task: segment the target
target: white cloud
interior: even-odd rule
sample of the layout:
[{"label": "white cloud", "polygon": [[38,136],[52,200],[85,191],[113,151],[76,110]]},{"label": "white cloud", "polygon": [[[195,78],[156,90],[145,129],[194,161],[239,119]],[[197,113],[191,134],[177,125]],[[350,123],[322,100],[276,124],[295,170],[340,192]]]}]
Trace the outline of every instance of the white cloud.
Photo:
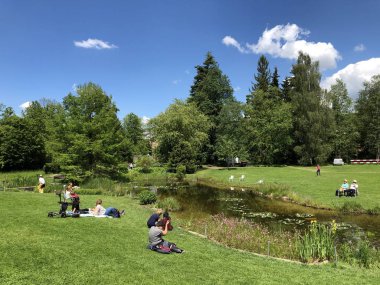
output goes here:
[{"label": "white cloud", "polygon": [[179,85],[177,84],[181,83],[182,80],[180,79],[176,79],[178,80],[174,80],[171,82],[175,85]]},{"label": "white cloud", "polygon": [[84,48],[95,49],[110,49],[117,48],[117,46],[113,44],[108,44],[110,43],[97,39],[91,39],[89,38],[88,40],[80,41],[74,41],[74,45],[78,47]]},{"label": "white cloud", "polygon": [[232,46],[236,48],[242,53],[247,53],[249,52],[246,48],[241,46],[233,37],[229,36],[225,36],[222,41],[223,44],[227,46]]},{"label": "white cloud", "polygon": [[18,106],[23,110],[27,109],[31,104],[31,103],[32,102],[28,101],[20,105]]},{"label": "white cloud", "polygon": [[234,88],[234,91],[237,92],[241,90],[241,87],[238,86]]},{"label": "white cloud", "polygon": [[354,51],[357,52],[361,52],[367,49],[366,48],[364,45],[365,44],[360,43],[362,44],[358,44],[358,45],[354,47]]},{"label": "white cloud", "polygon": [[340,79],[346,84],[348,92],[352,98],[358,98],[358,93],[363,87],[363,81],[370,81],[371,77],[375,75],[380,74],[380,58],[372,58],[366,61],[362,61],[352,64],[348,65],[331,76],[326,78],[321,82],[321,86],[326,89],[329,89],[331,85],[336,84],[336,79]]},{"label": "white cloud", "polygon": [[142,123],[145,125],[149,122],[150,118],[146,116],[143,116],[142,119]]},{"label": "white cloud", "polygon": [[321,42],[309,42],[301,38],[310,34],[310,32],[297,26],[296,24],[288,24],[286,25],[278,25],[271,29],[270,30],[266,29],[256,44],[252,44],[246,43],[244,47],[233,38],[234,37],[228,36],[224,37],[223,44],[236,47],[240,52],[245,53],[249,52],[257,54],[269,54],[275,57],[290,59],[297,59],[299,50],[309,54],[313,61],[319,61],[320,67],[322,70],[336,67],[336,62],[342,58],[338,52],[331,43]]}]

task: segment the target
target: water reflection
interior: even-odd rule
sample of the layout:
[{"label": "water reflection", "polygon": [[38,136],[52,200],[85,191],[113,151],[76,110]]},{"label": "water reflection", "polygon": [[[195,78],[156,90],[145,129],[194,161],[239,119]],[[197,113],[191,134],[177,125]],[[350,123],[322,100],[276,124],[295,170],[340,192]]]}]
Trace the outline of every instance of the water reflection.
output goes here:
[{"label": "water reflection", "polygon": [[279,200],[263,198],[249,191],[237,191],[214,189],[209,187],[199,186],[177,187],[176,188],[162,187],[157,190],[158,195],[163,197],[174,196],[181,204],[184,210],[179,214],[181,218],[196,217],[203,217],[220,213],[224,213],[227,217],[242,217],[265,225],[272,229],[293,231],[296,229],[300,230],[305,229],[312,219],[322,223],[329,223],[334,219],[337,224],[337,231],[340,241],[352,241],[363,238],[367,236],[372,243],[378,247],[380,244],[380,216],[363,214],[359,215],[347,214],[331,211],[315,209]]}]

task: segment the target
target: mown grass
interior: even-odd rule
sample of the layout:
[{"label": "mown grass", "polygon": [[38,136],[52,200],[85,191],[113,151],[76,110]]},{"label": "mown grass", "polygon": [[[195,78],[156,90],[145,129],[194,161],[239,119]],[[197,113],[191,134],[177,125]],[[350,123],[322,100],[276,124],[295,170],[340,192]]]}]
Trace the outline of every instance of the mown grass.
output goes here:
[{"label": "mown grass", "polygon": [[[237,189],[245,187],[261,187],[266,191],[264,184],[274,188],[274,194],[278,191],[279,196],[287,196],[298,202],[314,206],[333,208],[342,208],[345,204],[345,209],[349,209],[351,202],[355,204],[353,208],[357,209],[359,204],[364,210],[379,208],[380,204],[380,191],[378,191],[378,186],[380,174],[380,165],[347,165],[343,166],[326,166],[321,168],[321,176],[316,176],[315,167],[296,167],[292,166],[284,167],[246,167],[227,169],[206,169],[188,177],[193,180],[199,179],[205,181],[209,180],[214,185],[218,185],[221,187],[233,187]],[[342,183],[345,178],[351,181],[354,179],[358,180],[360,195],[354,198],[345,197],[335,198],[335,191]],[[240,175],[245,175],[245,181],[239,181]],[[233,174],[235,178],[233,182],[229,182],[229,178]],[[259,180],[263,180],[263,184],[258,184]],[[275,190],[276,187],[281,190]]]},{"label": "mown grass", "polygon": [[92,206],[97,198],[102,198],[106,207],[110,205],[126,209],[126,215],[120,219],[72,218],[47,218],[47,211],[58,210],[57,197],[53,194],[0,192],[1,226],[0,253],[0,284],[126,284],[327,284],[378,284],[379,269],[372,269],[353,268],[340,263],[336,268],[331,264],[319,266],[309,266],[279,261],[229,249],[188,233],[178,228],[173,219],[174,229],[166,239],[173,241],[186,250],[184,254],[161,255],[146,249],[147,235],[146,220],[153,211],[138,205],[138,201],[127,197],[93,196],[82,195],[82,207]]}]

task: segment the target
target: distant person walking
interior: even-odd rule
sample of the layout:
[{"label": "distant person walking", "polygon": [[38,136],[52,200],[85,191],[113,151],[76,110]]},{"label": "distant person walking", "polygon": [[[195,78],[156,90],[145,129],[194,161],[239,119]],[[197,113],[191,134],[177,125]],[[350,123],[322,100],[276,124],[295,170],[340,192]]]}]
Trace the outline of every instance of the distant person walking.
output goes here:
[{"label": "distant person walking", "polygon": [[45,185],[46,187],[45,183],[46,184],[45,180],[42,175],[39,175],[38,185],[38,189],[39,193],[43,193],[44,191]]},{"label": "distant person walking", "polygon": [[316,168],[316,172],[317,176],[320,176],[321,174],[321,168],[319,164],[317,164]]}]

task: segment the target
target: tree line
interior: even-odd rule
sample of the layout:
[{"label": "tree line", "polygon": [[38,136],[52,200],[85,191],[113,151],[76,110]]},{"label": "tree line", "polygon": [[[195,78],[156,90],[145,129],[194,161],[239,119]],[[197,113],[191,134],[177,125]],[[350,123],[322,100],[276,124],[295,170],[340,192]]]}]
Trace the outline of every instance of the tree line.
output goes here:
[{"label": "tree line", "polygon": [[299,164],[306,165],[323,164],[335,158],[343,158],[346,162],[353,158],[380,158],[380,75],[376,75],[369,81],[364,83],[357,100],[353,102],[343,81],[337,80],[329,92],[320,87],[321,76],[318,62],[313,62],[309,55],[300,52],[297,61],[292,65],[291,74],[280,83],[280,76],[277,67],[271,72],[267,58],[262,55],[258,60],[256,73],[245,102],[239,102],[234,96],[229,79],[221,70],[210,51],[202,64],[196,66],[196,74],[187,100],[176,100],[165,110],[145,125],[137,115],[130,113],[120,121],[117,116],[117,106],[101,87],[91,82],[78,87],[75,94],[69,93],[60,103],[47,99],[32,102],[23,112],[21,116],[17,116],[12,108],[0,104],[0,171],[45,168],[46,171],[70,173],[71,176],[81,178],[96,176],[116,177],[125,173],[129,163],[136,157],[149,155],[170,168],[184,167],[187,172],[193,172],[200,164],[228,164],[236,157],[257,165]]}]

